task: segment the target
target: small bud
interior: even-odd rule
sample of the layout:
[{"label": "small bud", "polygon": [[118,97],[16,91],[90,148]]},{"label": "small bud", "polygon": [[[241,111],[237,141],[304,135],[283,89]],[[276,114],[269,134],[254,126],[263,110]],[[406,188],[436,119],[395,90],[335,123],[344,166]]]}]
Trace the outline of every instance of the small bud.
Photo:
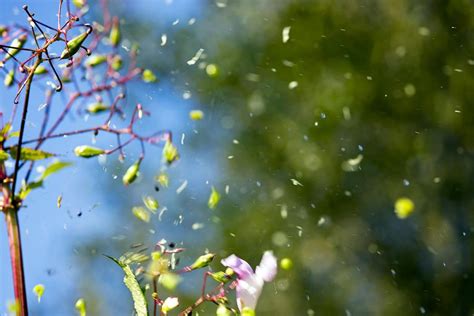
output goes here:
[{"label": "small bud", "polygon": [[42,296],[43,296],[45,289],[44,285],[42,284],[36,284],[33,289],[33,293],[37,296],[38,300],[39,303],[40,301]]},{"label": "small bud", "polygon": [[91,67],[95,67],[107,61],[107,57],[106,55],[102,55],[94,54],[96,55],[92,55],[86,59],[85,64],[86,66]]},{"label": "small bud", "polygon": [[155,75],[151,70],[147,69],[145,69],[142,74],[142,78],[144,82],[148,83],[152,83],[157,81],[157,77]]},{"label": "small bud", "polygon": [[211,263],[215,256],[215,254],[211,253],[200,256],[191,266],[190,264],[189,268],[192,270],[194,270],[202,268],[207,266]]},{"label": "small bud", "polygon": [[168,140],[165,144],[163,150],[163,157],[164,161],[168,164],[170,164],[177,160],[179,157],[178,151],[176,147],[172,144],[172,142]]},{"label": "small bud", "polygon": [[117,17],[114,17],[112,27],[110,33],[109,39],[112,45],[112,46],[117,47],[119,44],[121,39],[121,35],[119,25],[119,21]]},{"label": "small bud", "polygon": [[88,112],[91,114],[95,114],[100,113],[106,111],[110,109],[110,107],[105,105],[101,102],[97,102],[97,103],[90,104],[87,108],[87,112]]},{"label": "small bud", "polygon": [[122,179],[124,185],[128,185],[134,182],[136,179],[138,175],[141,160],[138,160],[128,168]]},{"label": "small bud", "polygon": [[161,310],[165,315],[171,310],[178,306],[179,305],[179,301],[177,297],[167,297],[163,303]]},{"label": "small bud", "polygon": [[67,46],[63,51],[60,57],[62,59],[66,59],[70,58],[79,51],[80,48],[87,37],[89,35],[90,31],[89,30],[77,36],[71,40],[67,42],[66,46]]},{"label": "small bud", "polygon": [[6,87],[10,87],[14,82],[14,75],[15,73],[13,69],[7,73],[7,74],[4,80],[4,84]]},{"label": "small bud", "polygon": [[225,305],[221,304],[220,303],[216,311],[216,316],[229,316],[233,315],[232,311],[229,310]]},{"label": "small bud", "polygon": [[81,146],[77,146],[74,151],[76,156],[85,158],[89,158],[97,156],[105,153],[105,150],[98,148],[93,147],[85,145]]},{"label": "small bud", "polygon": [[86,316],[86,303],[84,299],[82,298],[81,298],[76,301],[75,306],[76,311],[78,312],[80,316]]}]

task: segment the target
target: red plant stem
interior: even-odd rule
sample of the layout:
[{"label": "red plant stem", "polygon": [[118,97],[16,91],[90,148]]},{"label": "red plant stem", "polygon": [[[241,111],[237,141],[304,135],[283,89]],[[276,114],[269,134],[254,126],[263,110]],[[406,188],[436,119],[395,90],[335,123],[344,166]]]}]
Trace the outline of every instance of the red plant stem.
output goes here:
[{"label": "red plant stem", "polygon": [[15,299],[19,307],[19,316],[27,316],[28,314],[27,300],[26,296],[25,281],[23,264],[21,240],[20,235],[20,230],[18,220],[18,213],[16,208],[8,207],[5,213],[5,217],[7,228],[11,261]]}]

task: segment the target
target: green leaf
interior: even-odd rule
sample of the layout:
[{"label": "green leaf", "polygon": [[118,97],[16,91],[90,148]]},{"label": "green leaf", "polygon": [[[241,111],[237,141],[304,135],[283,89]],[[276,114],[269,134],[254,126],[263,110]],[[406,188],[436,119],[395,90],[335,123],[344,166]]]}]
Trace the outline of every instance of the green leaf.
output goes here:
[{"label": "green leaf", "polygon": [[208,205],[210,209],[214,209],[218,204],[220,200],[220,195],[218,191],[213,187],[211,189],[211,193],[209,197],[208,204]]},{"label": "green leaf", "polygon": [[138,316],[148,316],[147,303],[145,296],[133,272],[129,266],[112,257],[106,255],[106,257],[113,261],[123,269],[125,275],[123,280],[125,284],[131,293],[134,304],[135,311]]},{"label": "green leaf", "polygon": [[54,161],[45,169],[40,178],[42,180],[43,180],[53,174],[73,164],[69,162],[65,162],[57,160],[55,161]]},{"label": "green leaf", "polygon": [[70,58],[79,51],[80,48],[87,37],[91,31],[87,31],[75,37],[71,40],[67,42],[66,46],[67,46],[63,51],[60,57],[60,59],[66,59]]},{"label": "green leaf", "polygon": [[105,153],[105,150],[90,146],[85,145],[81,146],[77,146],[74,151],[76,156],[85,158],[89,158],[97,156]]},{"label": "green leaf", "polygon": [[3,150],[0,150],[0,161],[4,161],[9,159],[9,157],[10,157],[8,153]]},{"label": "green leaf", "polygon": [[[21,148],[20,160],[24,160],[33,161],[40,160],[48,158],[55,156],[55,154],[50,153],[43,151],[25,147]],[[15,146],[10,148],[10,153],[13,158],[16,159],[17,155],[17,146]]]},{"label": "green leaf", "polygon": [[155,75],[151,70],[147,69],[146,68],[143,72],[142,77],[143,81],[147,83],[152,83],[157,81],[157,77]]}]

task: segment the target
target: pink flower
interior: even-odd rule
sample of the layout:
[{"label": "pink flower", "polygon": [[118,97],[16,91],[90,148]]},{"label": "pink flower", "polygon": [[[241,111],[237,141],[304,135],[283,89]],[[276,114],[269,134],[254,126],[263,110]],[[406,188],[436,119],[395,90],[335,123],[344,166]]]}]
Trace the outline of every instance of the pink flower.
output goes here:
[{"label": "pink flower", "polygon": [[244,260],[238,257],[234,254],[222,260],[221,263],[225,266],[230,268],[237,274],[237,286],[236,288],[237,304],[241,311],[245,307],[255,310],[256,305],[264,284],[264,282],[269,282],[273,280],[277,272],[277,260],[272,251],[266,251],[263,255],[259,266],[257,266],[255,272],[253,270],[251,266]]}]

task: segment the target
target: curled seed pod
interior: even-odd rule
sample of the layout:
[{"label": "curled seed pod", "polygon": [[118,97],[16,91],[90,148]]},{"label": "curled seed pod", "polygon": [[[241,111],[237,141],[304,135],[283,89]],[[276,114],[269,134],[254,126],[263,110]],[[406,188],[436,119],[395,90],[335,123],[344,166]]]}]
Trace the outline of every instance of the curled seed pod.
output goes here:
[{"label": "curled seed pod", "polygon": [[118,17],[114,17],[112,27],[110,32],[109,39],[112,45],[112,46],[116,47],[119,45],[121,38],[121,34],[119,26],[119,22]]},{"label": "curled seed pod", "polygon": [[134,182],[138,176],[141,160],[138,160],[128,168],[124,175],[122,179],[124,185],[128,185]]},{"label": "curled seed pod", "polygon": [[102,103],[103,102],[98,102],[96,103],[90,104],[87,108],[87,112],[89,112],[91,114],[97,114],[106,111],[110,109],[110,106],[108,106]]},{"label": "curled seed pod", "polygon": [[97,156],[105,153],[105,150],[98,148],[90,146],[84,145],[80,146],[77,146],[74,150],[76,156],[85,158],[89,158]]},{"label": "curled seed pod", "polygon": [[11,48],[9,48],[7,52],[8,52],[4,60],[5,61],[6,61],[20,52],[24,45],[27,39],[27,36],[24,34],[15,39],[10,43]]},{"label": "curled seed pod", "polygon": [[13,68],[12,70],[9,71],[4,80],[4,84],[6,87],[10,87],[14,82],[14,76],[15,72]]},{"label": "curled seed pod", "polygon": [[86,59],[88,60],[85,61],[85,65],[89,67],[95,67],[107,61],[107,56],[105,55],[100,55],[96,54],[98,55],[92,55]]},{"label": "curled seed pod", "polygon": [[63,51],[60,57],[62,59],[66,59],[70,58],[79,51],[80,48],[87,37],[90,33],[90,30],[87,31],[75,37],[71,40],[67,42],[66,46],[67,46]]},{"label": "curled seed pod", "polygon": [[211,263],[215,256],[215,254],[211,253],[200,256],[189,268],[192,270],[194,270],[202,268],[207,266]]}]

